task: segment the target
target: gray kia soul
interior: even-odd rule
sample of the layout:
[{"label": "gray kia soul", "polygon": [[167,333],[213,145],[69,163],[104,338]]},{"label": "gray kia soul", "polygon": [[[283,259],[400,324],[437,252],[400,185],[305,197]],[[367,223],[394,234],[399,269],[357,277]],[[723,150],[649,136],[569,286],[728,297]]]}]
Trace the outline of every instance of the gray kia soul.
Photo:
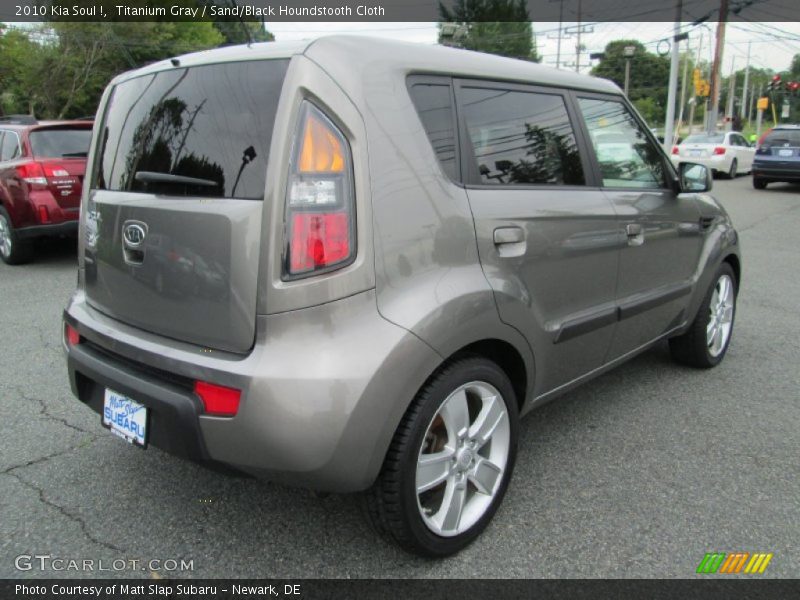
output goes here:
[{"label": "gray kia soul", "polygon": [[452,554],[471,542],[489,522],[502,500],[514,468],[519,416],[667,338],[678,362],[710,368],[723,359],[731,338],[740,269],[738,237],[725,211],[707,193],[711,177],[702,165],[683,164],[678,172],[614,83],[488,54],[356,37],[331,37],[296,45],[274,43],[228,48],[180,57],[118,76],[108,87],[99,108],[82,199],[78,287],[64,312],[64,338],[72,389],[112,433],[142,448],[152,445],[183,457],[297,485],[339,492],[365,491],[367,511],[376,528],[411,552],[432,556]]}]

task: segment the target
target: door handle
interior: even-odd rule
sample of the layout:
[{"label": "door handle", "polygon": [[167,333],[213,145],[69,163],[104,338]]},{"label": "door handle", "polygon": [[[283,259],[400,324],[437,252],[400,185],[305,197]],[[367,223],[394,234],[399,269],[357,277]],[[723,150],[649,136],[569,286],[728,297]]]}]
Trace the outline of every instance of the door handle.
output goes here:
[{"label": "door handle", "polygon": [[499,256],[502,258],[511,258],[523,256],[526,251],[525,233],[523,229],[515,226],[509,227],[500,227],[495,229],[493,233],[493,240]]},{"label": "door handle", "polygon": [[519,227],[501,227],[495,229],[493,235],[493,240],[496,245],[516,243],[522,242],[524,239],[524,231]]},{"label": "door handle", "polygon": [[641,246],[644,242],[643,228],[641,224],[635,223],[631,223],[626,225],[626,232],[628,244],[630,246]]}]

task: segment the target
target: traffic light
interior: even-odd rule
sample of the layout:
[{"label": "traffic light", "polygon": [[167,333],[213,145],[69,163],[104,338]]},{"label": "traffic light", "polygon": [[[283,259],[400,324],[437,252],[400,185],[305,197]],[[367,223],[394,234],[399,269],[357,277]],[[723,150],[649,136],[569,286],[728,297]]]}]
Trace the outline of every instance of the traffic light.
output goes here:
[{"label": "traffic light", "polygon": [[780,75],[774,75],[772,79],[767,86],[768,91],[778,91],[782,89],[782,81]]},{"label": "traffic light", "polygon": [[800,82],[791,81],[793,82],[787,82],[787,88],[791,95],[793,96],[797,96],[800,92]]}]

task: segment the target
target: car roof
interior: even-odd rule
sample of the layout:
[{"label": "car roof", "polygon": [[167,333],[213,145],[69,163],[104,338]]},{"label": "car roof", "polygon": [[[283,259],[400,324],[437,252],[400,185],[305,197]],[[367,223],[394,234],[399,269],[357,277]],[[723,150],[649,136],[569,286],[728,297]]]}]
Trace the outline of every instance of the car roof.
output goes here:
[{"label": "car roof", "polygon": [[611,81],[545,66],[534,62],[436,45],[429,45],[358,35],[334,35],[301,42],[269,42],[232,46],[183,55],[119,75],[112,83],[155,72],[181,67],[259,59],[290,58],[297,55],[305,55],[321,66],[337,81],[358,77],[368,77],[373,69],[394,69],[408,72],[451,75],[465,77],[512,81],[572,88],[605,93],[621,94],[619,87]]},{"label": "car roof", "polygon": [[30,131],[41,129],[56,127],[78,125],[85,126],[89,128],[93,126],[93,121],[89,120],[43,120],[30,123],[10,122],[4,122],[0,118],[0,129],[12,130],[17,132]]}]

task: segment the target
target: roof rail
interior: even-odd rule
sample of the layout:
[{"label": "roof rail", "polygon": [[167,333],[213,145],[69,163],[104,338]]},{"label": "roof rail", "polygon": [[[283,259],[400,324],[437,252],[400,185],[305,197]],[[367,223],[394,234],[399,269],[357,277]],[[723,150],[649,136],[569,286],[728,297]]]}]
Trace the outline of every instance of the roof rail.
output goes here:
[{"label": "roof rail", "polygon": [[37,119],[31,115],[21,115],[10,115],[0,116],[0,123],[11,124],[17,124],[30,125],[38,123]]}]

